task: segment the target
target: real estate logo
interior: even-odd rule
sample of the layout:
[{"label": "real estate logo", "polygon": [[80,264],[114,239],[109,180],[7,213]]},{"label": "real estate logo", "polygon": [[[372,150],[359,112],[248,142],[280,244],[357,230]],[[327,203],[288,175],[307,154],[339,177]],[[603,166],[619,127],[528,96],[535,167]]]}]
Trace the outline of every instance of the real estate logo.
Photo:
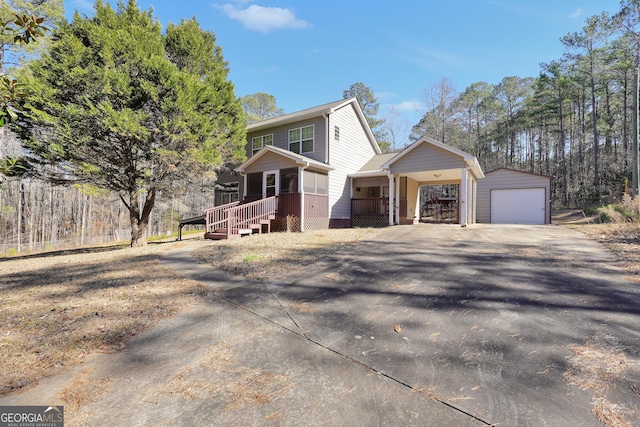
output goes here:
[{"label": "real estate logo", "polygon": [[64,406],[0,406],[0,427],[64,427]]}]

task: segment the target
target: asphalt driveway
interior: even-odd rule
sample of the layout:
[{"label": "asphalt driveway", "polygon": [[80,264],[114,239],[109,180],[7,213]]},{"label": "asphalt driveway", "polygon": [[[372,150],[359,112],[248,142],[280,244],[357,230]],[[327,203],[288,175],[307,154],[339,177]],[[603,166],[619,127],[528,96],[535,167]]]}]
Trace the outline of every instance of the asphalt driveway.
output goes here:
[{"label": "asphalt driveway", "polygon": [[553,226],[448,226],[420,225],[387,228],[357,246],[353,252],[337,254],[332,262],[318,262],[296,277],[284,275],[279,282],[255,283],[214,275],[207,266],[197,264],[185,249],[167,256],[166,264],[213,287],[214,301],[168,321],[134,339],[121,354],[97,355],[67,374],[47,379],[34,390],[0,399],[0,404],[52,404],[62,388],[74,382],[80,390],[102,389],[99,394],[86,400],[74,422],[95,425],[117,423],[121,425],[399,425],[600,426],[600,420],[625,420],[631,425],[640,425],[637,408],[640,404],[640,290],[637,283],[628,280],[600,245],[571,229]]}]

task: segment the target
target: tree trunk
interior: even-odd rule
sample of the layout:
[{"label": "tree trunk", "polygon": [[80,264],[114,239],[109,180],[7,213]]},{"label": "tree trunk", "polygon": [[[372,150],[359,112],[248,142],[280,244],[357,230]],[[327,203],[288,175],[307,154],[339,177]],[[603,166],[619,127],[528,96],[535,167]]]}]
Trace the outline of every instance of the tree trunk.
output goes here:
[{"label": "tree trunk", "polygon": [[139,247],[147,245],[147,231],[150,215],[155,202],[156,188],[152,187],[147,193],[142,211],[140,213],[140,204],[136,192],[132,192],[129,196],[129,204],[127,204],[129,210],[131,225],[131,247]]},{"label": "tree trunk", "polygon": [[638,140],[639,126],[638,122],[639,108],[638,103],[640,71],[640,42],[637,42],[637,48],[635,58],[634,80],[633,89],[633,117],[632,152],[632,186],[634,195],[637,196],[640,192],[639,154]]},{"label": "tree trunk", "polygon": [[599,142],[597,122],[597,116],[596,97],[594,61],[591,56],[590,71],[591,101],[592,105],[591,113],[592,119],[593,143],[594,174],[594,183],[596,196],[599,200],[601,191],[600,190],[599,155]]}]

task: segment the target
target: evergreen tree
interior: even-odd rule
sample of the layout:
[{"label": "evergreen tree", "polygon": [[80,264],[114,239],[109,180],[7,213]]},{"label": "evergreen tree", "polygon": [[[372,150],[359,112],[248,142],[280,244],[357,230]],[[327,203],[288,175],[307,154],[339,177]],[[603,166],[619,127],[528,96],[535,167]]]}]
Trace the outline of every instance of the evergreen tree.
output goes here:
[{"label": "evergreen tree", "polygon": [[157,193],[208,173],[228,161],[242,160],[246,132],[243,112],[232,83],[227,80],[228,69],[213,34],[202,30],[194,20],[183,21],[178,25],[169,25],[165,36],[151,11],[141,11],[135,0],[118,3],[117,10],[98,0],[93,17],[83,17],[76,13],[71,23],[65,23],[55,32],[50,51],[30,64],[29,91],[25,104],[30,114],[18,122],[16,127],[40,175],[55,183],[84,183],[117,193],[128,210],[132,231],[131,246],[145,245],[147,226]]},{"label": "evergreen tree", "polygon": [[386,131],[383,126],[384,120],[377,117],[379,110],[379,103],[375,95],[372,90],[361,82],[356,82],[349,87],[349,89],[343,91],[343,98],[347,99],[355,97],[360,105],[364,114],[368,124],[372,131],[380,147],[383,152],[388,152],[391,145]]}]

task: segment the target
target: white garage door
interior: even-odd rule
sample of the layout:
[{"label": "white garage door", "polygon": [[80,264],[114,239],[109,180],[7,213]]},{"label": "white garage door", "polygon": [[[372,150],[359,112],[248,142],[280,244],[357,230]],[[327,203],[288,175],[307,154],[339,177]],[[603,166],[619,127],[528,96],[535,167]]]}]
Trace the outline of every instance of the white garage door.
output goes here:
[{"label": "white garage door", "polygon": [[545,188],[528,188],[525,189],[491,190],[491,223],[502,224],[545,224]]}]

